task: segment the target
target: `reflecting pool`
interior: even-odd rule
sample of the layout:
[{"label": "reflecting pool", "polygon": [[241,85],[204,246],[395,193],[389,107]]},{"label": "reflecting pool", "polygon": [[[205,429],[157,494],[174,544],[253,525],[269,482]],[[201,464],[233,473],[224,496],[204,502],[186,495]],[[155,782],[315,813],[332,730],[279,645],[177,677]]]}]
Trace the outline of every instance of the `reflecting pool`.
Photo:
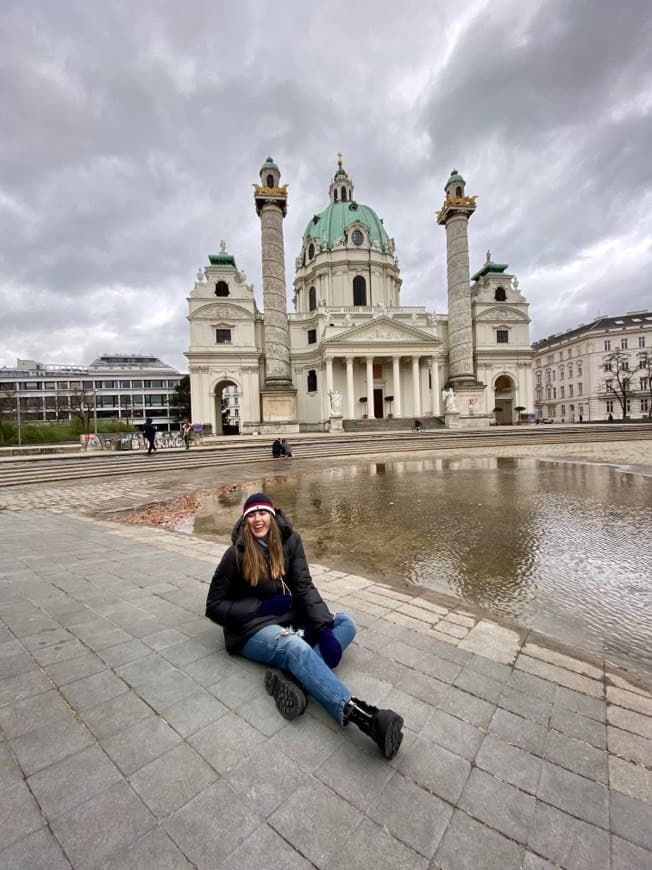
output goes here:
[{"label": "reflecting pool", "polygon": [[[284,509],[301,533],[309,560],[398,586],[415,585],[454,596],[466,602],[617,661],[634,665],[637,670],[652,670],[652,478],[618,467],[570,461],[511,458],[466,457],[362,464],[296,476],[269,477],[254,483]],[[227,541],[243,500],[243,491],[208,499],[194,521],[194,532]]]}]

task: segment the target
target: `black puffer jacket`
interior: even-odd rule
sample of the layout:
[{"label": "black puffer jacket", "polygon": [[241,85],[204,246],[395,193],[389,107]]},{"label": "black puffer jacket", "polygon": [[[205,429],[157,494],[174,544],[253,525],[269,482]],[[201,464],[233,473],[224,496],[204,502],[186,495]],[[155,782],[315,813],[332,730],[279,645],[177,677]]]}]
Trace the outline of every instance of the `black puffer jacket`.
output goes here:
[{"label": "black puffer jacket", "polygon": [[285,565],[285,583],[292,593],[292,607],[285,615],[261,615],[259,611],[261,600],[287,592],[280,581],[263,578],[254,587],[242,577],[241,568],[244,546],[240,536],[243,520],[237,522],[232,532],[232,544],[224,554],[213,575],[206,603],[206,616],[223,627],[227,652],[236,653],[260,629],[272,624],[305,626],[315,638],[321,629],[332,625],[333,617],[313,583],[306,559],[300,535],[294,531],[290,521],[278,508],[275,515],[282,534]]}]

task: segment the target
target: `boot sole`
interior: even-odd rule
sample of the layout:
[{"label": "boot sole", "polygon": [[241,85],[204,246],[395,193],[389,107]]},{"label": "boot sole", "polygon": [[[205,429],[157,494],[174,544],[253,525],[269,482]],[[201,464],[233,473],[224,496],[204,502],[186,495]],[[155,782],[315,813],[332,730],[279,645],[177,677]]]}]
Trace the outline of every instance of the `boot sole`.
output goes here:
[{"label": "boot sole", "polygon": [[386,731],[384,744],[381,748],[386,759],[391,759],[397,754],[403,739],[402,728],[404,721],[402,717],[396,716],[392,721]]},{"label": "boot sole", "polygon": [[285,719],[292,721],[305,711],[307,703],[305,693],[281,671],[269,669],[265,675],[265,688],[268,694],[274,698],[278,711]]}]

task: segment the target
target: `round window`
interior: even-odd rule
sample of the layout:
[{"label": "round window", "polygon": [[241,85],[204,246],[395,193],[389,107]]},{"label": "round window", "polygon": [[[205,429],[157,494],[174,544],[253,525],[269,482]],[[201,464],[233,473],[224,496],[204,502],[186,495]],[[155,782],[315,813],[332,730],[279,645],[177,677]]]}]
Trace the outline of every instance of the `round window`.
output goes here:
[{"label": "round window", "polygon": [[352,241],[355,246],[362,246],[364,239],[363,233],[359,229],[355,229],[352,234]]},{"label": "round window", "polygon": [[310,243],[308,250],[308,258],[311,259],[314,257],[315,253],[315,249],[314,244]]}]

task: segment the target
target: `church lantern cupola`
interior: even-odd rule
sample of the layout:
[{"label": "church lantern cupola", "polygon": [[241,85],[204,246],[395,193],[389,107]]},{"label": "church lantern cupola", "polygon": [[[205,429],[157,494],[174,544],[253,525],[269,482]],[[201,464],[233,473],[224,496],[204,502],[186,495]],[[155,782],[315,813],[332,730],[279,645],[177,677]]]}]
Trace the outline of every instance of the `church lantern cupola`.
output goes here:
[{"label": "church lantern cupola", "polygon": [[260,172],[261,186],[269,188],[278,188],[281,175],[280,170],[273,160],[271,156],[268,156],[261,167]]},{"label": "church lantern cupola", "polygon": [[353,199],[353,184],[342,164],[342,154],[338,152],[338,167],[329,188],[329,198],[331,204],[341,202],[351,202]]},{"label": "church lantern cupola", "polygon": [[458,173],[456,169],[453,169],[444,189],[446,194],[446,199],[457,198],[461,198],[465,196],[465,181],[462,176]]}]

